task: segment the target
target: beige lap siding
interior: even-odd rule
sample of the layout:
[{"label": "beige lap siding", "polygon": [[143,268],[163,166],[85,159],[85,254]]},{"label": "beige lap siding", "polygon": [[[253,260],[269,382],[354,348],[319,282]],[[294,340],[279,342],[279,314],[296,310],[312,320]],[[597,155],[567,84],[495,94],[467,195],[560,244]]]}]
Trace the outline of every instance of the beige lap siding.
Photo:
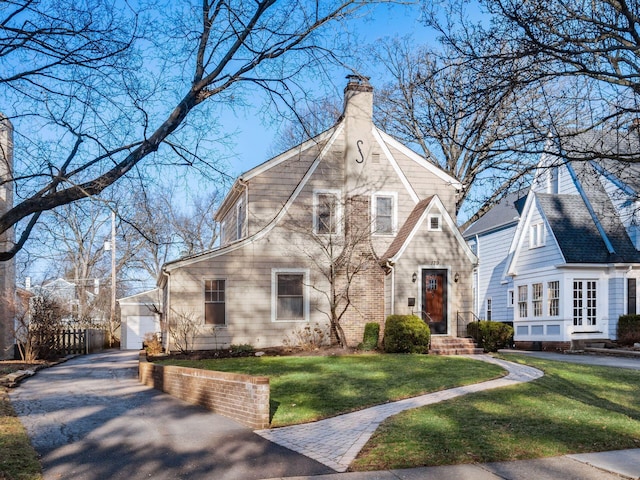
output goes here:
[{"label": "beige lap siding", "polygon": [[148,362],[145,355],[141,353],[139,364],[139,378],[140,382],[190,403],[202,406],[216,413],[233,419],[253,429],[263,429],[269,427],[269,409],[270,389],[268,377],[262,377],[173,366],[164,366]]}]

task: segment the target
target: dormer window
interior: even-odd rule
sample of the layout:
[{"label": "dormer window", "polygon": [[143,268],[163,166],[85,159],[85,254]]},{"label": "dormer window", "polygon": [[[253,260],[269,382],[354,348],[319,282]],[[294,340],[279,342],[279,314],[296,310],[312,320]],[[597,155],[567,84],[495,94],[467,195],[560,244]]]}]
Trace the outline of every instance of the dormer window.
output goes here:
[{"label": "dormer window", "polygon": [[530,230],[530,249],[541,247],[545,245],[545,230],[543,221],[535,224],[531,225]]},{"label": "dormer window", "polygon": [[316,191],[314,194],[314,233],[324,235],[339,233],[339,226],[340,210],[339,205],[340,191]]}]

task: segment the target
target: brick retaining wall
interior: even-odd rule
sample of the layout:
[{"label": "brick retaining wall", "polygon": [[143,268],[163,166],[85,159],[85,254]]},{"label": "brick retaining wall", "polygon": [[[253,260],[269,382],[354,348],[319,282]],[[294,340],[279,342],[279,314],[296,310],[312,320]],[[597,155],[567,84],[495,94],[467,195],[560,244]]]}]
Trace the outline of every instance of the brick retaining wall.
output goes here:
[{"label": "brick retaining wall", "polygon": [[189,403],[202,406],[218,414],[229,417],[253,429],[261,429],[268,428],[270,423],[270,389],[268,377],[254,376],[173,366],[158,365],[147,361],[145,353],[141,353],[139,364],[139,379],[142,383],[181,399]]}]

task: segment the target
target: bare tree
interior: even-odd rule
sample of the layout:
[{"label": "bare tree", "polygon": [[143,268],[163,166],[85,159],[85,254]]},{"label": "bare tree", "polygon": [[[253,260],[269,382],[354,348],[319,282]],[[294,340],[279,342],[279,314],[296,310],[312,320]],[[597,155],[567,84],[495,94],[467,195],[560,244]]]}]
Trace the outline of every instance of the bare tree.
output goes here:
[{"label": "bare tree", "polygon": [[[7,74],[0,83],[0,97],[5,98],[4,112],[14,124],[16,168],[11,176],[0,181],[11,184],[18,200],[14,207],[0,215],[0,233],[22,222],[15,247],[0,253],[0,261],[12,258],[23,246],[43,212],[100,193],[136,168],[157,168],[166,164],[195,166],[215,177],[221,170],[203,149],[207,141],[215,141],[216,123],[220,109],[241,104],[259,91],[281,106],[293,107],[295,95],[306,92],[302,80],[307,73],[322,74],[337,57],[342,35],[326,35],[331,27],[349,20],[373,2],[361,0],[293,1],[206,0],[200,3],[174,2],[160,15],[155,12],[116,11],[99,1],[83,3],[69,1],[23,0],[3,9],[3,50]],[[19,69],[18,65],[36,65],[35,71]],[[47,59],[40,66],[34,61],[42,54]]]},{"label": "bare tree", "polygon": [[[355,196],[342,200],[330,194],[319,199],[315,216],[307,209],[299,216],[292,217],[286,223],[286,228],[299,236],[299,241],[292,241],[293,248],[312,265],[319,278],[310,282],[310,287],[324,300],[317,303],[316,309],[325,314],[329,321],[329,335],[331,343],[347,348],[347,339],[341,323],[351,309],[357,308],[353,292],[359,280],[372,272],[382,273],[371,245],[371,227],[368,197]],[[316,218],[317,224],[310,228],[309,218]]]},{"label": "bare tree", "polygon": [[394,39],[380,44],[375,51],[380,64],[385,66],[393,80],[379,93],[375,120],[388,132],[415,148],[429,160],[460,180],[464,187],[457,199],[457,210],[480,204],[481,208],[467,220],[467,225],[474,221],[512,189],[517,189],[537,162],[538,158],[526,153],[536,145],[543,145],[546,136],[535,122],[539,117],[528,114],[539,100],[535,93],[514,83],[501,85],[493,83],[493,74],[487,74],[487,63],[480,60],[464,62],[456,59],[450,49],[438,50],[417,47],[410,39]]},{"label": "bare tree", "polygon": [[[463,2],[456,0],[449,2],[449,19],[456,18],[458,22],[454,29],[451,23],[441,23],[442,16],[430,15],[430,24],[438,28],[447,44],[454,50],[461,61],[475,61],[479,59],[494,67],[492,77],[500,85],[517,84],[539,89],[546,98],[549,134],[561,142],[568,137],[566,144],[575,147],[578,143],[573,138],[591,130],[624,136],[631,128],[640,111],[640,38],[638,31],[640,24],[640,4],[636,1],[622,1],[599,0],[588,2],[577,0],[537,0],[522,2],[515,0],[480,0],[486,22],[472,22],[464,13],[458,14],[453,12],[466,11]],[[637,150],[622,149],[617,152],[601,152],[596,147],[565,153],[569,159],[592,159],[612,155],[625,162],[639,161]]]},{"label": "bare tree", "polygon": [[172,318],[168,323],[168,328],[169,334],[174,346],[182,353],[190,353],[193,349],[195,339],[200,330],[202,323],[202,319],[192,311],[172,311]]}]

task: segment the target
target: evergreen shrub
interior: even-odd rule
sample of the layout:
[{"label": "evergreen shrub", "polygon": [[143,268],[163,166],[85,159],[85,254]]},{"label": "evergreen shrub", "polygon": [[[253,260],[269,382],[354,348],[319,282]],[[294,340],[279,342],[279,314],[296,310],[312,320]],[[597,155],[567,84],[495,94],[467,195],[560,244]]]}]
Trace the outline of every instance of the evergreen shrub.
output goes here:
[{"label": "evergreen shrub", "polygon": [[505,323],[492,321],[471,322],[467,327],[467,334],[472,337],[479,347],[483,348],[485,352],[495,352],[499,349],[504,348],[509,346],[513,338],[514,330],[511,326]]},{"label": "evergreen shrub", "polygon": [[372,322],[365,324],[365,330],[364,328],[363,342],[358,345],[358,349],[367,351],[376,349],[378,345],[379,338],[380,324]]},{"label": "evergreen shrub", "polygon": [[617,342],[621,345],[632,345],[640,342],[640,315],[623,315],[619,317],[617,331]]},{"label": "evergreen shrub", "polygon": [[421,319],[414,315],[391,315],[386,319],[383,343],[384,351],[388,353],[428,353],[430,341],[430,330],[427,324]]}]

